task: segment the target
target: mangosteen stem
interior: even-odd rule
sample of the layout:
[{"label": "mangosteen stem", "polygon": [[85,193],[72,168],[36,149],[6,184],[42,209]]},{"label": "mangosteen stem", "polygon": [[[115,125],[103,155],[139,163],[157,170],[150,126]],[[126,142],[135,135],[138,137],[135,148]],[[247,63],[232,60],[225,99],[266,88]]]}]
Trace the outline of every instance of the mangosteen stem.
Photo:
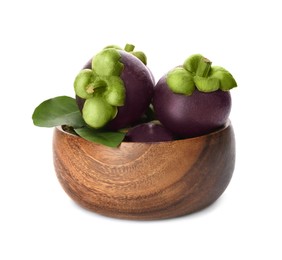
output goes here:
[{"label": "mangosteen stem", "polygon": [[132,52],[134,50],[135,46],[131,44],[126,44],[125,48],[123,49],[127,52]]},{"label": "mangosteen stem", "polygon": [[91,83],[87,86],[86,91],[89,95],[90,94],[94,93],[95,89],[98,88],[103,87],[105,86],[105,82],[99,79],[98,79],[93,82],[95,83]]},{"label": "mangosteen stem", "polygon": [[198,65],[196,73],[196,76],[204,77],[208,77],[211,67],[212,62],[208,59],[203,57],[199,62]]},{"label": "mangosteen stem", "polygon": [[94,93],[94,84],[89,84],[86,89],[87,94],[91,94]]}]

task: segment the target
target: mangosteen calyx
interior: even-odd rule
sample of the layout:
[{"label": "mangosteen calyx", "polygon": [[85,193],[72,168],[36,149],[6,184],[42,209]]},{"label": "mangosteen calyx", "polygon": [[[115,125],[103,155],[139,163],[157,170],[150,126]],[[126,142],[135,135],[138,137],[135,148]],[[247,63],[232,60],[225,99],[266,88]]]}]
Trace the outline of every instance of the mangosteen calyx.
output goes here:
[{"label": "mangosteen calyx", "polygon": [[104,49],[114,48],[115,49],[119,50],[123,50],[131,54],[138,58],[144,65],[147,65],[147,58],[144,52],[138,51],[134,51],[135,47],[134,45],[130,44],[126,44],[124,48],[125,49],[123,49],[120,47],[116,45],[110,45],[105,47]]},{"label": "mangosteen calyx", "polygon": [[170,71],[167,75],[166,81],[168,86],[174,93],[186,95],[192,95],[192,94],[196,88],[202,92],[212,92],[218,90],[227,91],[237,86],[237,84],[231,73],[222,67],[216,66],[211,66],[212,62],[210,60],[199,54],[195,54],[186,59],[183,65],[176,68]]},{"label": "mangosteen calyx", "polygon": [[117,116],[117,107],[123,106],[125,101],[125,88],[124,83],[120,76],[125,66],[120,62],[121,56],[117,50],[113,48],[109,48],[103,50],[93,57],[91,67],[91,69],[83,69],[76,77],[74,83],[74,87],[76,95],[86,100],[83,107],[82,112],[83,118],[88,125],[94,128],[101,128],[114,118]]}]

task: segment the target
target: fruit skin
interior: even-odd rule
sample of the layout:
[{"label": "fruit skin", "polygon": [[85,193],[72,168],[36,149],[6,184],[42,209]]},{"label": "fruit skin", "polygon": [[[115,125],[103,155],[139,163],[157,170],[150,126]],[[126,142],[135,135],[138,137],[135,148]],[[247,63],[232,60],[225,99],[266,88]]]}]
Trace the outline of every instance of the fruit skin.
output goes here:
[{"label": "fruit skin", "polygon": [[[124,68],[121,74],[121,79],[123,80],[126,91],[126,95],[125,102],[124,106],[118,107],[118,112],[116,117],[110,122],[105,127],[112,130],[117,130],[128,126],[132,124],[138,120],[145,112],[151,102],[152,97],[153,93],[154,83],[150,72],[146,66],[137,58],[131,54],[122,50],[117,50],[121,56],[120,62],[124,64]],[[77,96],[76,97],[77,103],[81,111],[85,100]],[[91,59],[84,67],[83,69],[91,69]]]},{"label": "fruit skin", "polygon": [[159,80],[154,89],[153,101],[152,102],[157,119],[168,129],[177,136],[183,138],[195,137],[209,133],[223,126],[227,122],[231,109],[231,96],[229,91],[223,91],[219,90],[207,93],[201,92],[196,89],[191,96],[173,93],[169,88],[166,82],[166,75]]},{"label": "fruit skin", "polygon": [[129,129],[125,137],[124,141],[127,142],[154,142],[171,141],[175,139],[172,133],[168,130],[162,125],[158,123],[151,122],[147,123],[140,124],[134,127]]}]

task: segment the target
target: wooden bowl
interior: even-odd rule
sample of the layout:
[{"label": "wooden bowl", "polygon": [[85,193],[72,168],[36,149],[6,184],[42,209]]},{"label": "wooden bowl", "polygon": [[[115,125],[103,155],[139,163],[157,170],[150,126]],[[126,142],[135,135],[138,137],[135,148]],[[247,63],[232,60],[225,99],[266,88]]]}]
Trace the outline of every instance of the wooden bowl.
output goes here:
[{"label": "wooden bowl", "polygon": [[63,188],[70,197],[81,206],[107,216],[128,219],[150,220],[177,217],[197,211],[213,203],[225,190],[231,179],[235,163],[235,141],[233,129],[229,121],[228,124],[218,131],[199,137],[175,141],[148,143],[136,143],[124,142],[117,148],[111,148],[91,142],[64,131],[60,127],[55,128],[53,141],[54,163],[57,176]]}]

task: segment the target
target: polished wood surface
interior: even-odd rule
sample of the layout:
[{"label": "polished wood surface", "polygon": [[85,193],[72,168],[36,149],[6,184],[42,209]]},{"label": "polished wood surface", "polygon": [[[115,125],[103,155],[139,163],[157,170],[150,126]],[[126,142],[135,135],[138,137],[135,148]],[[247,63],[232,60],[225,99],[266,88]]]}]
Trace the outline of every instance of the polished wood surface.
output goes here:
[{"label": "polished wood surface", "polygon": [[145,220],[169,218],[185,215],[199,210],[211,204],[221,195],[228,185],[233,173],[235,162],[235,140],[232,126],[229,122],[223,129],[208,135],[182,140],[154,143],[128,143],[124,142],[117,148],[112,148],[87,141],[77,136],[65,132],[60,128],[55,128],[53,142],[54,164],[58,179],[68,195],[81,206],[107,216],[128,219],[141,219]]}]

